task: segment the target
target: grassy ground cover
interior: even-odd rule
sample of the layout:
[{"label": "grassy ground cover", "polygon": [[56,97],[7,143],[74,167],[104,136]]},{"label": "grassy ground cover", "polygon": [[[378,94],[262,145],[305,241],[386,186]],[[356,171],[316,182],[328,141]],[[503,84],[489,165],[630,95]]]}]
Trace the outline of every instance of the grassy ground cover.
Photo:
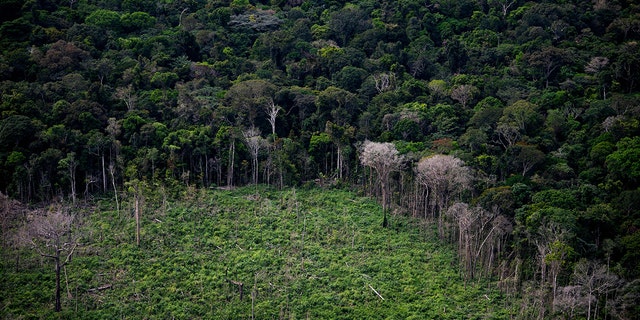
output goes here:
[{"label": "grassy ground cover", "polygon": [[0,318],[75,318],[252,319],[368,319],[474,319],[507,317],[501,298],[497,292],[475,284],[464,284],[458,273],[453,251],[437,242],[432,229],[408,218],[393,216],[391,228],[381,228],[382,208],[372,200],[343,190],[293,189],[277,191],[260,187],[231,190],[193,190],[174,203],[149,197],[144,204],[140,248],[135,245],[135,223],[128,207],[118,213],[106,204],[83,214],[84,246],[66,268],[63,283],[63,313],[53,314],[54,274],[51,263],[32,254],[3,249]]}]

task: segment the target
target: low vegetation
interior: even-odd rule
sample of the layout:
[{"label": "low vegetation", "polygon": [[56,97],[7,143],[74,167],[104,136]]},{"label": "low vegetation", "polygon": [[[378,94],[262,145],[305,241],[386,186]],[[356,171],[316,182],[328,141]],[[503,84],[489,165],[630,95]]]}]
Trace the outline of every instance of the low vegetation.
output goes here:
[{"label": "low vegetation", "polygon": [[76,211],[76,232],[81,233],[81,244],[71,262],[64,267],[62,282],[62,314],[53,315],[55,274],[50,263],[29,250],[3,249],[0,318],[133,318],[206,318],[233,319],[312,318],[337,319],[372,318],[419,319],[506,318],[508,314],[501,295],[489,286],[465,282],[458,271],[454,250],[439,243],[434,229],[418,220],[397,216],[389,217],[390,228],[382,228],[382,208],[375,201],[344,190],[300,189],[274,190],[261,187],[248,187],[235,190],[191,190],[182,195],[183,201],[164,201],[160,192],[150,193],[141,204],[140,247],[136,246],[133,198],[126,201],[119,214],[110,203]]}]

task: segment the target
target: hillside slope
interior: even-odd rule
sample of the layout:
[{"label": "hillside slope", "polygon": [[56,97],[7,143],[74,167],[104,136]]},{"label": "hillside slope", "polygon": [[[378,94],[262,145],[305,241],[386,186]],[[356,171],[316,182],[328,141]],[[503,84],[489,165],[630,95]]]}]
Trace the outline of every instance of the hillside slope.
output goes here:
[{"label": "hillside slope", "polygon": [[[635,319],[640,312],[640,125],[640,4],[634,0],[404,0],[400,1],[342,0],[147,0],[125,1],[101,0],[0,0],[0,197],[44,207],[62,202],[76,207],[94,198],[111,198],[110,208],[140,196],[138,188],[214,188],[266,184],[277,188],[298,187],[311,183],[348,186],[375,197],[395,213],[436,222],[440,240],[456,249],[464,280],[479,281],[495,280],[522,318]],[[0,223],[3,241],[13,213],[0,204]],[[134,243],[133,229],[116,243]],[[248,293],[251,279],[234,279],[232,274],[223,280],[242,281]],[[143,233],[142,247],[153,245]],[[104,251],[100,240],[93,251]]]},{"label": "hillside slope", "polygon": [[[134,233],[135,223],[127,207],[118,214],[111,210],[95,210],[83,218],[86,222],[82,227],[84,247],[66,268],[62,289],[71,295],[63,298],[63,317],[104,318],[249,319],[290,318],[359,319],[372,318],[458,319],[507,317],[497,292],[471,284],[465,285],[455,267],[454,251],[437,243],[432,228],[422,228],[413,220],[397,217],[391,219],[392,228],[381,228],[381,208],[374,201],[341,190],[274,190],[244,188],[233,191],[220,190],[195,192],[186,201],[172,203],[150,198],[145,202],[141,226],[141,246],[136,248]],[[52,318],[54,274],[48,261],[24,254],[22,260],[2,259],[2,300],[0,314],[1,318]]]}]

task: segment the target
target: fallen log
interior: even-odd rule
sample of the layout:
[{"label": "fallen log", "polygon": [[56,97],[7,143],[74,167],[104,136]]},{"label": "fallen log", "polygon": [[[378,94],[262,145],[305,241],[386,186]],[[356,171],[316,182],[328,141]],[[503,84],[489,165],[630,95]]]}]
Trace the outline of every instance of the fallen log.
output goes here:
[{"label": "fallen log", "polygon": [[87,292],[93,293],[101,291],[112,288],[112,284],[106,284],[104,285],[99,287],[93,288],[88,289]]}]

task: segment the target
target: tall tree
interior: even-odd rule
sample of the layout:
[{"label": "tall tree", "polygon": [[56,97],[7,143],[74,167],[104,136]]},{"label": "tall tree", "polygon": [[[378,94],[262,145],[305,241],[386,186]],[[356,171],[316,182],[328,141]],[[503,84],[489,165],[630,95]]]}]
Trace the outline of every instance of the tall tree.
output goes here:
[{"label": "tall tree", "polygon": [[99,156],[101,165],[101,171],[102,191],[105,192],[107,191],[107,183],[106,164],[105,159],[106,155],[106,151],[109,147],[109,138],[104,135],[98,130],[93,130],[87,134],[87,152],[92,155]]},{"label": "tall tree", "polygon": [[464,191],[471,187],[472,177],[470,169],[464,165],[464,161],[449,155],[441,155],[439,154],[424,158],[418,162],[415,168],[417,180],[426,190],[426,197],[425,210],[430,209],[432,217],[438,217],[438,228],[440,237],[444,238],[444,215],[445,211],[450,204],[451,199],[461,196]]},{"label": "tall tree", "polygon": [[545,154],[536,147],[536,146],[523,143],[518,143],[510,149],[515,153],[513,156],[512,161],[514,165],[517,169],[521,169],[521,175],[524,176],[538,164],[545,159]]},{"label": "tall tree", "polygon": [[119,154],[121,145],[119,140],[116,138],[120,135],[122,126],[121,123],[114,118],[108,118],[108,125],[106,130],[109,136],[111,142],[110,155],[109,171],[113,188],[117,211],[119,212],[119,206],[118,193],[116,181],[117,166],[120,159]]},{"label": "tall tree", "polygon": [[226,154],[227,165],[226,182],[226,187],[232,187],[234,183],[234,176],[236,148],[236,139],[241,135],[237,133],[235,128],[231,126],[221,126],[215,136],[214,143],[219,146],[220,150],[219,153],[224,154],[223,150],[222,152],[223,147],[228,147]]},{"label": "tall tree", "polygon": [[276,132],[276,119],[278,114],[282,109],[283,108],[279,106],[274,103],[273,99],[270,99],[266,106],[267,118],[271,126],[272,132],[272,134],[275,138]]},{"label": "tall tree", "polygon": [[450,94],[451,98],[461,103],[466,110],[467,105],[474,97],[478,90],[475,86],[471,85],[460,85],[452,89]]},{"label": "tall tree", "polygon": [[75,152],[69,152],[66,157],[59,161],[59,168],[65,172],[65,174],[69,180],[70,188],[70,193],[72,201],[75,205],[76,201],[76,170],[78,166],[79,162],[76,158]]},{"label": "tall tree", "polygon": [[525,69],[530,68],[530,73],[533,81],[537,81],[540,79],[544,81],[544,88],[548,88],[553,77],[565,64],[572,60],[572,53],[566,49],[549,46],[537,51],[523,55],[526,65]]},{"label": "tall tree", "polygon": [[134,199],[134,208],[135,228],[135,232],[136,246],[140,247],[141,224],[142,212],[144,205],[144,192],[147,186],[146,182],[138,180],[134,178],[130,181],[126,183],[129,185],[128,191],[133,195]]},{"label": "tall tree", "polygon": [[502,14],[503,18],[506,18],[509,11],[512,6],[518,2],[517,0],[488,0],[489,4],[498,8]]},{"label": "tall tree", "polygon": [[344,174],[345,170],[346,157],[350,151],[350,140],[354,137],[355,133],[355,128],[347,124],[343,126],[336,124],[330,121],[327,121],[325,131],[329,136],[336,147],[336,171],[338,179],[342,179]]},{"label": "tall tree", "polygon": [[594,76],[602,87],[602,97],[605,101],[607,97],[607,85],[610,80],[611,75],[608,68],[610,62],[607,57],[595,56],[597,57],[593,57],[585,67],[585,72]]},{"label": "tall tree", "polygon": [[481,207],[474,207],[470,208],[468,204],[458,202],[448,208],[446,214],[455,220],[457,227],[457,233],[458,237],[457,241],[460,261],[464,270],[466,279],[480,278],[483,275],[490,275],[495,263],[498,259],[496,255],[500,253],[503,249],[505,240],[505,235],[512,231],[512,225],[505,216],[499,214],[497,210],[492,211],[488,211]]},{"label": "tall tree", "polygon": [[245,144],[249,150],[252,160],[252,182],[254,185],[258,183],[258,158],[260,150],[267,142],[260,136],[260,132],[256,127],[252,127],[247,129],[242,132]]},{"label": "tall tree", "polygon": [[583,298],[586,302],[587,310],[587,320],[594,318],[597,318],[600,297],[605,296],[618,285],[620,284],[618,277],[610,272],[607,265],[598,263],[597,261],[582,259],[574,266],[573,282],[582,288]]},{"label": "tall tree", "polygon": [[389,193],[390,187],[390,173],[401,170],[404,162],[404,157],[400,155],[394,144],[388,143],[381,143],[369,141],[368,140],[363,143],[360,159],[363,165],[370,167],[376,171],[381,186],[382,194],[382,203],[383,211],[385,215],[383,221],[383,227],[387,226],[386,212],[388,208]]},{"label": "tall tree", "polygon": [[275,91],[275,86],[268,82],[260,79],[261,80],[249,80],[237,82],[229,88],[225,95],[225,98],[229,106],[233,108],[235,116],[231,119],[227,119],[233,124],[240,124],[246,121],[250,125],[254,125],[258,115],[259,107],[265,104],[272,96]]}]

